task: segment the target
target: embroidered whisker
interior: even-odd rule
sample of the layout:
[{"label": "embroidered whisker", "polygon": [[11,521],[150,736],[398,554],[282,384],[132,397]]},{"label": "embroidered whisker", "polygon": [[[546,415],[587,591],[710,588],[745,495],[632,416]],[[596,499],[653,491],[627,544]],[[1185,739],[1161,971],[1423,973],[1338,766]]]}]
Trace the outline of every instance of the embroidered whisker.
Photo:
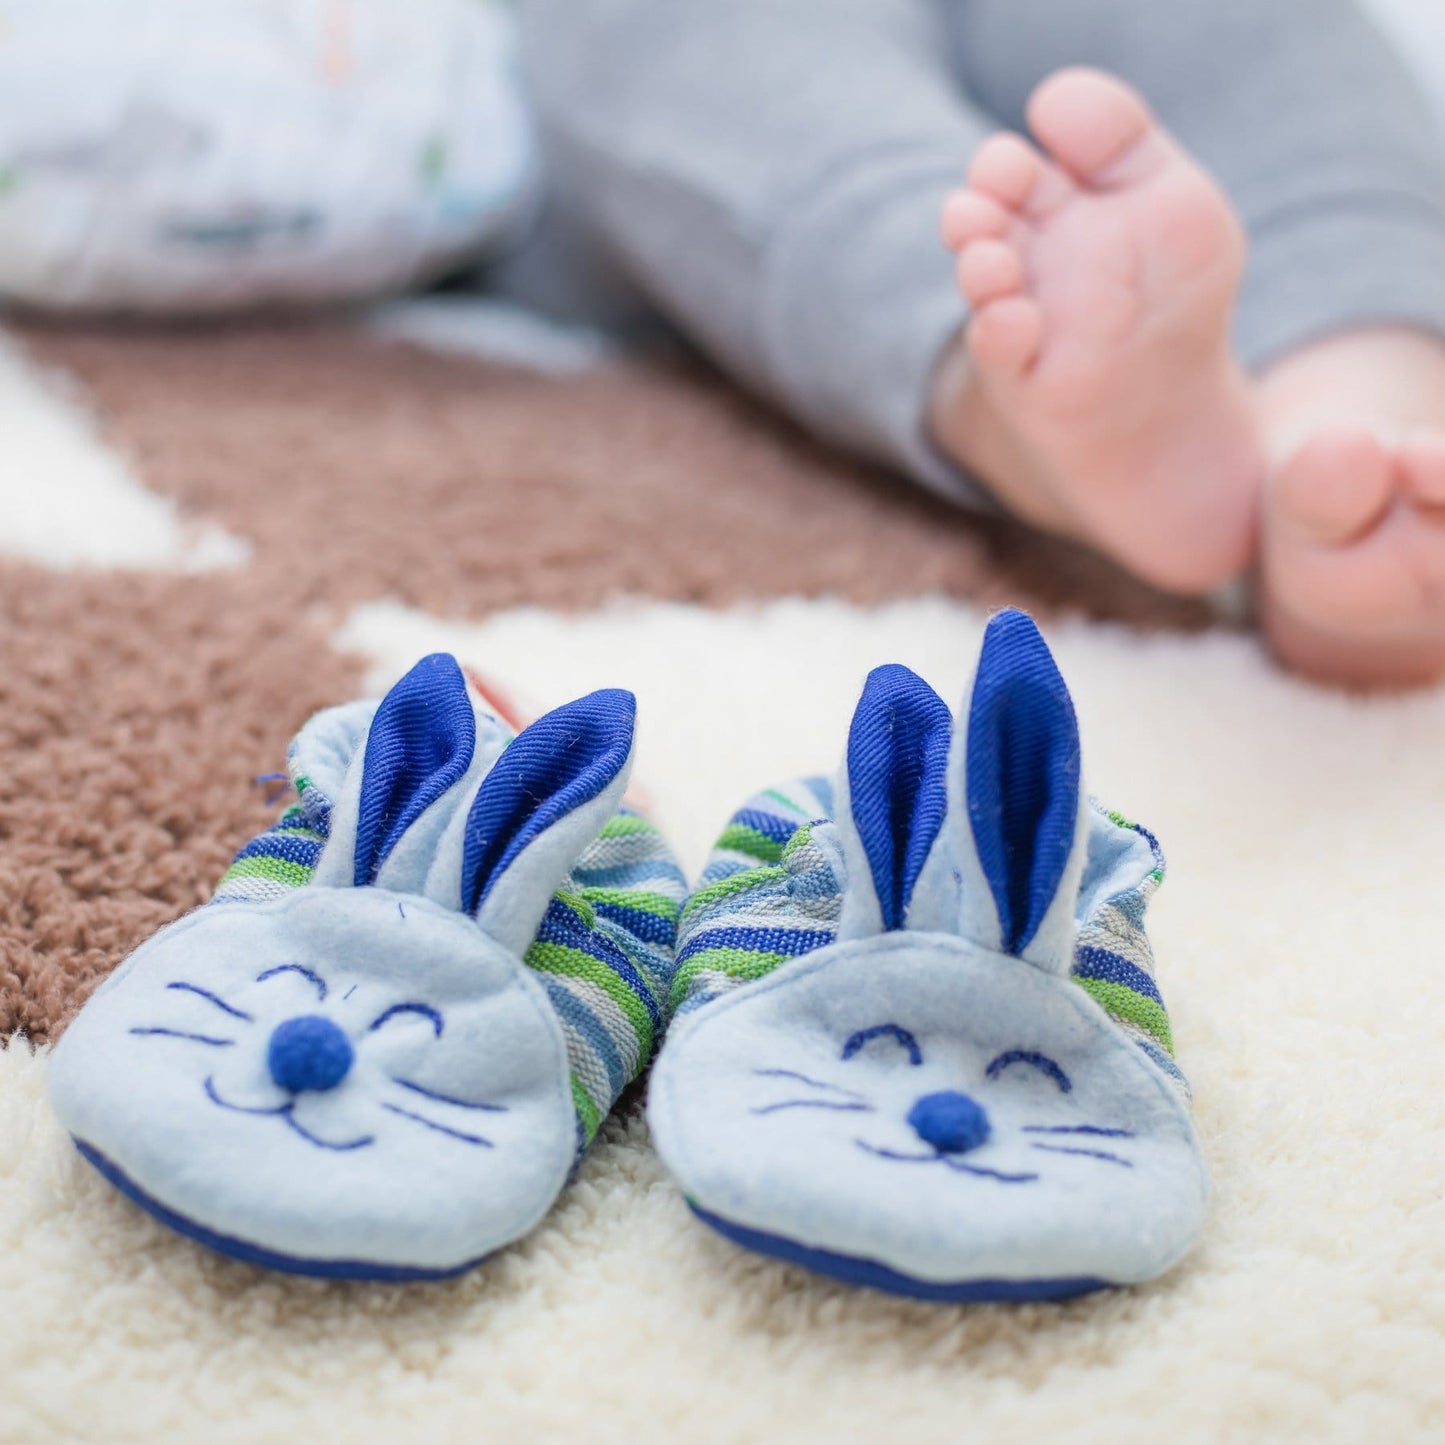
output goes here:
[{"label": "embroidered whisker", "polygon": [[935,1150],[920,1154],[905,1154],[872,1145],[860,1139],[854,1139],[855,1146],[880,1157],[900,1162],[934,1162],[942,1157]]},{"label": "embroidered whisker", "polygon": [[754,1076],[788,1078],[812,1087],[832,1090],[859,1099],[864,1098],[858,1092],[830,1082],[817,1080],[800,1072],[783,1068],[753,1069]]},{"label": "embroidered whisker", "polygon": [[388,1103],[383,1103],[382,1107],[393,1113],[417,1122],[430,1129],[468,1143],[489,1148],[494,1147],[493,1141],[482,1136],[467,1133],[436,1122],[421,1115]]},{"label": "embroidered whisker", "polygon": [[1134,1167],[1131,1161],[1105,1151],[1038,1143],[1034,1143],[1029,1146],[1037,1150],[1095,1158],[1130,1168]]},{"label": "embroidered whisker", "polygon": [[197,985],[182,981],[174,981],[167,984],[166,988],[172,990],[185,991],[196,995],[208,1001],[234,1017],[247,1022],[254,1021],[253,1016],[231,1005],[214,993]]},{"label": "embroidered whisker", "polygon": [[160,1036],[192,1041],[215,1047],[235,1045],[236,1040],[193,1033],[162,1027],[134,1027],[129,1030],[130,1034],[138,1036]]},{"label": "embroidered whisker", "polygon": [[507,1107],[493,1103],[468,1101],[435,1091],[410,1081],[394,1078],[392,1082],[405,1089],[409,1090],[429,1099],[467,1109],[491,1112],[508,1112]]},{"label": "embroidered whisker", "polygon": [[1023,1126],[1020,1132],[1029,1133],[1060,1134],[1079,1134],[1100,1137],[1108,1137],[1131,1138],[1135,1137],[1131,1130],[1090,1125],[1079,1125],[1073,1126],[1055,1125],[1053,1126]]},{"label": "embroidered whisker", "polygon": [[808,1108],[849,1112],[875,1112],[874,1106],[861,1101],[838,1101],[815,1098],[785,1101],[752,1108],[750,1112],[755,1115],[763,1115],[789,1109]]}]

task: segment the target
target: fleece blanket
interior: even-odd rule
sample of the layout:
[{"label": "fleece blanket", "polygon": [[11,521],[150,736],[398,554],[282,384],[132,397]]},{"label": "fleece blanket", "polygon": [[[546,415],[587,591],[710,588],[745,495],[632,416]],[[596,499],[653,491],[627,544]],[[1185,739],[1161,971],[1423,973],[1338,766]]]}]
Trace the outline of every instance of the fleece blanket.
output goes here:
[{"label": "fleece blanket", "polygon": [[[1282,676],[1248,633],[1211,629],[1197,609],[1156,598],[1080,555],[967,517],[826,455],[700,375],[504,328],[509,365],[413,344],[353,326],[159,333],[15,331],[0,355],[0,1101],[0,1439],[464,1441],[1428,1441],[1445,1429],[1445,1238],[1440,1163],[1445,1104],[1445,691],[1366,703]],[[535,1235],[460,1280],[405,1286],[357,1285],[268,1275],[171,1235],[100,1181],[68,1144],[45,1103],[47,1049],[84,998],[140,938],[207,897],[236,846],[275,815],[262,783],[312,710],[388,684],[421,652],[446,647],[538,709],[606,684],[634,688],[641,706],[639,778],[691,870],[739,801],[768,782],[837,764],[852,703],[869,666],[896,659],[958,698],[989,608],[1010,601],[1039,614],[1077,698],[1092,789],[1160,834],[1172,871],[1152,913],[1160,971],[1217,1191],[1202,1248],[1154,1285],[1053,1305],[932,1306],[845,1287],[738,1250],[696,1223],[653,1157],[636,1098],[612,1120],[564,1200]]]}]

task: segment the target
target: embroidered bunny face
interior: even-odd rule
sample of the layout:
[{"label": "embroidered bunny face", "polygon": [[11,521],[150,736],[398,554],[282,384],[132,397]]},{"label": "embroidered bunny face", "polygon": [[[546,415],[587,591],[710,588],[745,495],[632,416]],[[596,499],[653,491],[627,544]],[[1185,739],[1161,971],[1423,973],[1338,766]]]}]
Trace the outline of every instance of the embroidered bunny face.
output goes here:
[{"label": "embroidered bunny face", "polygon": [[[557,1021],[536,982],[469,920],[424,900],[375,890],[302,889],[274,906],[223,905],[191,915],[160,935],[126,973],[100,990],[66,1035],[67,1052],[88,1064],[84,1091],[62,1099],[71,1130],[144,1192],[210,1233],[257,1242],[254,1253],[342,1260],[388,1259],[372,1221],[384,1217],[387,1236],[413,1241],[407,1262],[417,1271],[474,1261],[476,1201],[483,1198],[499,1232],[516,1233],[534,1224],[539,1197],[549,1202],[564,1182],[576,1145],[564,1044]],[[153,1129],[126,1130],[132,1117],[156,1121]],[[449,1194],[457,1203],[439,1212],[437,1199]]]},{"label": "embroidered bunny face", "polygon": [[568,868],[617,807],[630,763],[634,706],[629,694],[600,692],[548,715],[514,738],[476,710],[454,660],[426,658],[377,706],[359,704],[318,715],[297,740],[301,773],[329,804],[327,835],[309,882],[279,896],[218,903],[187,916],[145,943],[96,993],[61,1040],[51,1068],[51,1100],[85,1156],[115,1184],[175,1228],[242,1258],[304,1273],[375,1278],[422,1278],[461,1270],[536,1225],[566,1180],[579,1144],[565,1030],[538,976],[522,960]]},{"label": "embroidered bunny face", "polygon": [[654,1072],[648,1113],[657,1147],[699,1214],[736,1241],[854,1281],[937,1299],[1049,1298],[1149,1278],[1175,1262],[1198,1234],[1208,1182],[1187,1111],[1163,1068],[1070,977],[1081,897],[1135,887],[1154,863],[1093,812],[1085,803],[1073,706],[1040,635],[1022,613],[1004,613],[990,623],[969,707],[956,725],[931,688],[902,667],[873,672],[852,723],[834,821],[814,822],[810,839],[832,857],[843,900],[835,939],[702,1006],[676,1023]]},{"label": "embroidered bunny face", "polygon": [[827,949],[709,1006],[677,1026],[670,1046],[688,1070],[655,1081],[653,1120],[693,1199],[706,1213],[849,1260],[874,1262],[923,1285],[976,1281],[1047,1280],[1052,1295],[1150,1276],[1173,1260],[1181,1245],[1170,1220],[1196,1220],[1206,1190],[1187,1117],[1172,1089],[1137,1047],[1114,1032],[1078,987],[1013,959],[1000,959],[953,937],[909,934]]}]

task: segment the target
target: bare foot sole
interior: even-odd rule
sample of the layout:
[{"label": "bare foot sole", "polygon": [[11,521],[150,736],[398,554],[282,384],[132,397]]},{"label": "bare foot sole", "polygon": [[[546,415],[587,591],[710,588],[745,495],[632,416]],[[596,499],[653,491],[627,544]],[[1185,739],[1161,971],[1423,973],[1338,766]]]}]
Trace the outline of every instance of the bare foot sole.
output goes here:
[{"label": "bare foot sole", "polygon": [[998,135],[979,148],[964,189],[948,199],[942,221],[944,240],[957,253],[957,283],[974,310],[962,344],[941,366],[929,418],[937,441],[962,467],[980,476],[1009,510],[1036,525],[1083,539],[1147,580],[1174,591],[1204,591],[1239,572],[1249,556],[1263,465],[1248,383],[1228,354],[1229,319],[1243,264],[1242,230],[1218,187],[1158,126],[1142,100],[1126,85],[1097,71],[1056,72],[1035,91],[1027,113],[1038,147],[1015,135]]},{"label": "bare foot sole", "polygon": [[1324,681],[1362,688],[1402,688],[1429,683],[1445,675],[1445,429],[1384,442],[1372,431],[1350,428],[1322,431],[1292,454],[1276,473],[1265,494],[1260,565],[1260,619],[1273,649],[1288,667]]}]

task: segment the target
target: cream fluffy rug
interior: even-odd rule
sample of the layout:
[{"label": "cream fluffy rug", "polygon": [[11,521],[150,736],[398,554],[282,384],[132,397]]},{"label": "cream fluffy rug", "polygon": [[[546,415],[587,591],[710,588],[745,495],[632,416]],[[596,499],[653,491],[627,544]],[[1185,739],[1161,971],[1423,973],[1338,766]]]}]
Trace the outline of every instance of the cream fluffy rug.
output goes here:
[{"label": "cream fluffy rug", "polygon": [[[14,1045],[0,1059],[0,1263],[5,1311],[0,1434],[118,1439],[858,1440],[1425,1440],[1445,1425],[1445,1218],[1440,1199],[1445,1079],[1444,696],[1367,707],[1324,696],[1277,676],[1245,640],[1143,641],[1119,631],[1072,624],[1050,632],[1077,696],[1093,788],[1161,833],[1172,868],[1153,923],[1162,972],[1217,1188],[1212,1224],[1196,1257],[1156,1286],[1056,1307],[933,1308],[836,1286],[736,1251],[694,1222],[650,1154],[641,1122],[612,1127],[549,1222],[529,1241],[455,1284],[406,1288],[340,1286],[264,1275],[179,1242],[110,1191],[74,1154],[44,1104],[45,1056]],[[378,657],[378,680],[427,647],[448,645],[546,704],[607,681],[635,687],[641,699],[643,780],[691,864],[752,786],[836,757],[861,674],[880,658],[907,661],[948,693],[961,692],[982,617],[962,605],[928,601],[863,612],[822,601],[719,615],[681,607],[617,608],[580,623],[516,613],[470,629],[380,607],[354,617],[345,638]],[[776,711],[775,697],[814,696],[810,710]]]},{"label": "cream fluffy rug", "polygon": [[[1152,919],[1161,978],[1217,1187],[1213,1215],[1198,1253],[1156,1285],[1055,1306],[935,1307],[845,1288],[739,1251],[696,1224],[658,1166],[637,1113],[609,1124],[577,1182],[537,1234],[460,1280],[439,1285],[359,1286],[279,1277],[220,1258],[171,1235],[105,1186],[68,1145],[45,1104],[46,1053],[14,1041],[0,1058],[0,1440],[889,1442],[1428,1441],[1445,1432],[1445,1216],[1441,1142],[1445,1107],[1445,692],[1370,705],[1324,694],[1279,675],[1247,637],[1142,636],[1116,626],[1065,620],[1045,627],[1078,702],[1091,788],[1159,833],[1171,867]],[[910,663],[951,698],[965,686],[985,612],[963,601],[924,597],[864,607],[828,599],[717,609],[659,602],[615,603],[578,618],[525,610],[448,623],[382,599],[327,624],[339,649],[369,659],[368,686],[381,687],[422,651],[447,646],[543,707],[599,685],[633,686],[641,702],[640,780],[692,869],[731,809],[758,785],[838,762],[850,709],[867,668],[883,659]],[[72,516],[83,553],[84,511],[56,495],[57,530]],[[71,559],[64,537],[48,536],[50,554]],[[161,524],[138,503],[136,528]]]}]

